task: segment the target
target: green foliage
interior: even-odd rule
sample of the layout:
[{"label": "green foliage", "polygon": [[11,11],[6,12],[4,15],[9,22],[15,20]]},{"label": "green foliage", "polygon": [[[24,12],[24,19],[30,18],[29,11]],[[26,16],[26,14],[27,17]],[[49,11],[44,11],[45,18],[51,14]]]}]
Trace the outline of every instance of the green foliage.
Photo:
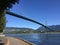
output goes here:
[{"label": "green foliage", "polygon": [[14,5],[12,4],[18,3],[19,0],[0,0],[0,32],[3,32],[3,30],[5,27],[6,23],[6,19],[5,15],[6,11],[4,11],[12,7]]},{"label": "green foliage", "polygon": [[[5,10],[10,8],[14,5],[12,4],[18,3],[19,0],[0,0],[0,32],[3,32],[3,30],[5,26],[6,21],[4,9]],[[53,30],[44,25],[36,21],[26,18],[23,17],[23,19],[31,21],[43,26],[46,28],[48,28],[49,30]],[[25,32],[24,31],[24,33],[25,33]],[[28,31],[28,33],[29,33],[29,32]]]},{"label": "green foliage", "polygon": [[0,32],[4,32],[3,31],[5,27],[6,22],[5,11],[0,11]]},{"label": "green foliage", "polygon": [[0,10],[2,10],[7,9],[12,7],[13,5],[14,4],[19,2],[19,0],[0,0]]}]

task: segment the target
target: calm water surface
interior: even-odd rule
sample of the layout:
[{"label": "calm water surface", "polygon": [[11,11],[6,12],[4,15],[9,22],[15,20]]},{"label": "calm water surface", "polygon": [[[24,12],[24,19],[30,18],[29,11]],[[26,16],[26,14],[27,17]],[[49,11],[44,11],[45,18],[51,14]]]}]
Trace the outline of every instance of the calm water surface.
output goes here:
[{"label": "calm water surface", "polygon": [[60,34],[6,34],[6,36],[14,37],[19,38],[21,38],[31,42],[35,44],[36,45],[60,45]]}]

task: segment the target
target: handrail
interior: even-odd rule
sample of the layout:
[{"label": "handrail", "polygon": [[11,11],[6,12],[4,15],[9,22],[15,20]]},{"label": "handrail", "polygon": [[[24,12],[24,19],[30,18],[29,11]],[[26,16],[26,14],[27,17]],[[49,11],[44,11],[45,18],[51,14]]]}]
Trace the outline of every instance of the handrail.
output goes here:
[{"label": "handrail", "polygon": [[43,24],[36,21],[23,16],[19,15],[9,11],[6,11],[6,13],[12,16],[19,17],[17,18],[22,18],[22,19],[30,21],[40,25],[52,31],[54,31],[54,30],[48,27]]}]

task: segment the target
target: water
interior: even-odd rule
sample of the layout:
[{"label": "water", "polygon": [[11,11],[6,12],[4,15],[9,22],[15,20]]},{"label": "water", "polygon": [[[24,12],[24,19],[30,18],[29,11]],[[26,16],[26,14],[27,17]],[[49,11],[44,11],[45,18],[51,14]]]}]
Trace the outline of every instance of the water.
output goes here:
[{"label": "water", "polygon": [[16,37],[17,38],[21,38],[31,42],[35,44],[36,45],[60,45],[60,34],[47,34],[49,35],[45,34],[6,34],[6,36]]}]

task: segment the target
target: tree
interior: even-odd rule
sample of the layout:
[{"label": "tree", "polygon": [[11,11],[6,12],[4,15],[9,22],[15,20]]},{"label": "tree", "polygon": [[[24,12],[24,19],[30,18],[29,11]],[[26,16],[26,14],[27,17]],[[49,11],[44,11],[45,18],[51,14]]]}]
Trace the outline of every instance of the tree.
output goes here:
[{"label": "tree", "polygon": [[19,2],[19,0],[0,0],[0,33],[3,32],[4,29],[6,24],[6,16],[5,13],[6,15],[6,10],[12,8],[12,7],[14,4]]}]

